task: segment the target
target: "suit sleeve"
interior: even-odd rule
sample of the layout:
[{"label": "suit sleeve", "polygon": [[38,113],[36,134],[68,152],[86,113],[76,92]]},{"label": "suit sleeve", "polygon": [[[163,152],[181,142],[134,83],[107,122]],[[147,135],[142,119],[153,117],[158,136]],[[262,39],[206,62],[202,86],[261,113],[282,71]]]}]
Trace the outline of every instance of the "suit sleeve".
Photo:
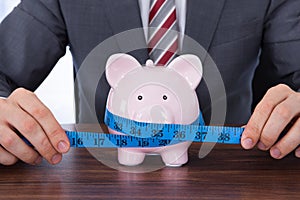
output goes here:
[{"label": "suit sleeve", "polygon": [[23,87],[33,91],[37,88],[50,72],[56,63],[65,53],[66,47],[68,43],[67,35],[62,15],[61,14],[58,0],[34,0],[23,0],[3,21],[0,26],[0,96],[8,96],[16,87]]},{"label": "suit sleeve", "polygon": [[253,83],[254,97],[254,106],[256,105],[265,93],[267,89],[277,84],[282,83],[289,85],[293,90],[299,90],[300,86],[300,0],[273,0],[270,4],[269,10],[266,16],[260,61],[260,64],[256,71],[255,78]]}]

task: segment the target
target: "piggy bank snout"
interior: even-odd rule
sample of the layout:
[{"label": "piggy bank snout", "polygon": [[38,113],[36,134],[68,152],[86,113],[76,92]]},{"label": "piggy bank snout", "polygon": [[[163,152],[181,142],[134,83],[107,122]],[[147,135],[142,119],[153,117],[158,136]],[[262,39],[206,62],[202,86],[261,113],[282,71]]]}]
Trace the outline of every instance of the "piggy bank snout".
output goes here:
[{"label": "piggy bank snout", "polygon": [[160,105],[152,105],[154,106],[147,107],[143,109],[139,110],[137,110],[134,114],[133,119],[137,121],[149,122],[156,123],[174,123],[174,116],[172,112],[168,109],[167,108]]}]

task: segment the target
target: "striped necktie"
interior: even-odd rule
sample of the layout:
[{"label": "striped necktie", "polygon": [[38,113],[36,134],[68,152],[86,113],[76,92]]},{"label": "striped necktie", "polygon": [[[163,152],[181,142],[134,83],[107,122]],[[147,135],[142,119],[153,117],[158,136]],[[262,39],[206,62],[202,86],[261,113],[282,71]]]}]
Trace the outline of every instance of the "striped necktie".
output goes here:
[{"label": "striped necktie", "polygon": [[153,60],[154,64],[160,66],[164,66],[168,64],[175,56],[178,51],[178,26],[176,14],[176,9],[174,0],[150,0],[149,22],[148,41],[148,49],[150,58]]}]

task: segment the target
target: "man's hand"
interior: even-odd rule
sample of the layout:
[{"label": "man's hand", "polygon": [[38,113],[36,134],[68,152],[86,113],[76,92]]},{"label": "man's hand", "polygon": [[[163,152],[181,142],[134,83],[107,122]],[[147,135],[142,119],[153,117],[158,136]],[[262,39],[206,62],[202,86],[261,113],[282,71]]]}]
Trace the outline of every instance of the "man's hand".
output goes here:
[{"label": "man's hand", "polygon": [[[269,90],[255,109],[254,112],[245,128],[244,132],[241,139],[242,146],[246,149],[252,149],[257,143],[257,147],[262,150],[269,150],[272,157],[276,159],[281,159],[289,153],[296,149],[295,154],[300,159],[300,147],[298,147],[300,143],[300,120],[299,116],[300,112],[300,93],[294,91],[286,85],[281,84],[269,89]],[[289,125],[290,127],[286,134],[278,141],[277,141],[282,131]]]},{"label": "man's hand", "polygon": [[[56,164],[60,162],[62,158],[62,153],[66,153],[70,147],[69,141],[64,131],[48,108],[37,98],[35,94],[24,89],[17,89],[6,99],[0,99],[0,164],[9,165],[16,163],[18,159],[30,164],[35,165],[41,163],[43,157],[51,164]],[[28,146],[19,136],[17,133],[18,132],[28,140],[33,146],[33,147]]]}]

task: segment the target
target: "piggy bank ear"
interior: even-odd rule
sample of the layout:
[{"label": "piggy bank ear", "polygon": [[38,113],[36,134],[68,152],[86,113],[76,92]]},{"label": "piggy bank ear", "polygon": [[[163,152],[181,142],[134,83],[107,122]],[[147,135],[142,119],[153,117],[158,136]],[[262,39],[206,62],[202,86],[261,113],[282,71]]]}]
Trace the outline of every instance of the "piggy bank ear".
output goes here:
[{"label": "piggy bank ear", "polygon": [[112,88],[116,88],[115,87],[119,81],[121,79],[129,72],[136,68],[141,67],[140,63],[133,57],[127,54],[119,53],[120,54],[115,54],[109,57],[109,58],[106,64],[106,77],[108,82]]},{"label": "piggy bank ear", "polygon": [[202,77],[203,70],[201,61],[200,60],[197,56],[190,54],[185,54],[187,55],[182,55],[174,59],[168,66],[168,68],[170,68],[174,70],[182,76],[183,76],[193,89],[195,89],[198,85],[199,84]]}]

